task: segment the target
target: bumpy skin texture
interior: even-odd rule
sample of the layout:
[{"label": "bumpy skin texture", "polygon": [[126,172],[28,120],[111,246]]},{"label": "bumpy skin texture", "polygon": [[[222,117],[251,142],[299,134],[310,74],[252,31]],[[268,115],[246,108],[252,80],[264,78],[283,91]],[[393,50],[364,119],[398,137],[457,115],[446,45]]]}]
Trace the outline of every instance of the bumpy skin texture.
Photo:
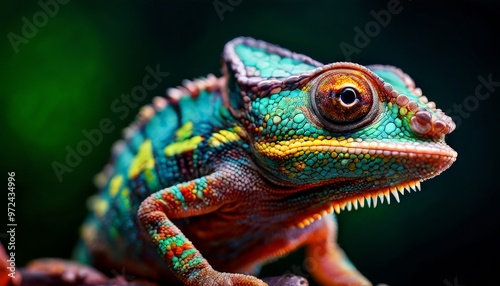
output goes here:
[{"label": "bumpy skin texture", "polygon": [[152,104],[143,108],[136,123],[127,129],[125,139],[115,146],[112,160],[99,177],[101,192],[92,202],[93,211],[83,227],[83,243],[78,253],[80,258],[102,269],[127,269],[128,274],[152,279],[182,282],[187,285],[267,285],[254,276],[265,261],[284,255],[300,246],[306,246],[308,255],[318,266],[310,270],[316,280],[325,285],[372,285],[353,266],[336,243],[336,225],[333,212],[390,200],[390,193],[399,201],[399,194],[419,187],[419,182],[437,175],[453,163],[458,155],[444,143],[444,135],[454,130],[454,123],[416,88],[410,77],[397,68],[377,65],[367,67],[343,62],[324,65],[305,56],[250,38],[237,38],[226,44],[223,55],[223,76],[184,82],[184,86],[169,90],[166,98],[156,98]]}]

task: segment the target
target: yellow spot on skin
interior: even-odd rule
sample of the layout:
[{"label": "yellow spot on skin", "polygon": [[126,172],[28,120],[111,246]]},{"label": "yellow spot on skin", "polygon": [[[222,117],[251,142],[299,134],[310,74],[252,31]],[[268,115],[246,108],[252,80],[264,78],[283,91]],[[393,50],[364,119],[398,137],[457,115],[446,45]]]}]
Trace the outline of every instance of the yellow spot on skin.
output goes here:
[{"label": "yellow spot on skin", "polygon": [[116,175],[111,179],[109,189],[109,193],[111,197],[115,197],[119,190],[121,186],[123,181],[123,177],[120,175]]},{"label": "yellow spot on skin", "polygon": [[247,138],[247,134],[244,129],[238,126],[233,128],[234,132],[241,138]]},{"label": "yellow spot on skin", "polygon": [[223,143],[219,141],[214,137],[213,137],[209,139],[209,146],[212,147],[218,147],[223,144]]},{"label": "yellow spot on skin", "polygon": [[208,142],[210,147],[217,147],[225,143],[237,141],[241,139],[237,133],[226,130],[221,130],[216,133],[213,133]]},{"label": "yellow spot on skin", "polygon": [[193,132],[193,123],[190,121],[182,125],[176,132],[176,140],[178,140],[178,141],[187,139],[192,136]]},{"label": "yellow spot on skin", "polygon": [[403,107],[399,109],[399,111],[400,115],[404,116],[407,114],[407,110],[406,107]]},{"label": "yellow spot on skin", "polygon": [[296,169],[298,171],[303,171],[306,166],[306,164],[304,162],[300,161],[298,162],[294,162],[293,165]]},{"label": "yellow spot on skin", "polygon": [[122,200],[123,208],[125,209],[129,209],[130,207],[130,199],[129,201],[130,190],[127,188],[123,188],[120,193],[121,197],[122,197],[121,202]]},{"label": "yellow spot on skin", "polygon": [[219,142],[224,143],[228,142],[227,138],[221,134],[219,133],[213,133],[212,136],[212,138],[214,138],[218,140]]},{"label": "yellow spot on skin", "polygon": [[149,138],[142,143],[136,156],[132,162],[129,171],[129,178],[134,178],[138,176],[143,170],[148,169],[154,169],[155,161],[153,157],[152,148],[152,144]]},{"label": "yellow spot on skin", "polygon": [[87,245],[92,245],[92,243],[96,237],[97,231],[97,230],[94,224],[87,223],[83,225],[80,230],[80,235]]},{"label": "yellow spot on skin", "polygon": [[233,132],[231,132],[227,130],[220,130],[219,133],[223,135],[225,137],[231,142],[239,140],[239,137]]},{"label": "yellow spot on skin", "polygon": [[156,182],[156,175],[152,168],[148,169],[145,169],[144,172],[145,177],[147,182],[150,184],[152,184]]},{"label": "yellow spot on skin", "polygon": [[185,152],[190,151],[195,149],[199,143],[203,141],[203,137],[198,135],[193,137],[192,138],[177,142],[174,142],[169,145],[165,147],[164,152],[166,156],[172,156],[184,153]]},{"label": "yellow spot on skin", "polygon": [[93,205],[93,210],[95,214],[98,218],[100,218],[105,214],[108,209],[109,205],[107,200],[101,199],[99,199],[95,201]]},{"label": "yellow spot on skin", "polygon": [[130,193],[130,190],[128,188],[124,188],[121,193],[121,196],[124,197],[128,197]]},{"label": "yellow spot on skin", "polygon": [[352,171],[356,169],[356,167],[354,163],[350,163],[348,166],[349,170],[351,170]]}]

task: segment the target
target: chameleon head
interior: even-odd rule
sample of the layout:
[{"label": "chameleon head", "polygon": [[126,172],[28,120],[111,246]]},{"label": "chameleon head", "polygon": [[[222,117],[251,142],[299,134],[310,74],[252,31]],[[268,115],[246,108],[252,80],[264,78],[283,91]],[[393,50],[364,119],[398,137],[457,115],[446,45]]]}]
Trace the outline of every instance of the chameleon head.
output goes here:
[{"label": "chameleon head", "polygon": [[227,67],[228,89],[226,104],[247,132],[251,147],[254,151],[256,163],[265,170],[264,174],[276,184],[307,187],[328,185],[334,193],[334,201],[347,202],[372,196],[385,195],[413,187],[421,181],[435,176],[449,167],[456,159],[457,153],[446,144],[443,138],[455,128],[453,121],[425,97],[410,77],[395,67],[376,65],[366,67],[351,63],[338,63],[323,65],[311,59],[263,42],[247,38],[238,38],[226,45],[225,56]]}]

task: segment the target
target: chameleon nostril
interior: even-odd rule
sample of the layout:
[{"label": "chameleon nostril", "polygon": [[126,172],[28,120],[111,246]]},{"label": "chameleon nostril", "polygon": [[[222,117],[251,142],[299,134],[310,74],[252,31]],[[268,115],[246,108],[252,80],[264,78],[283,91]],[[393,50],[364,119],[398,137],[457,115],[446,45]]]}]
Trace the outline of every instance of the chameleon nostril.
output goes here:
[{"label": "chameleon nostril", "polygon": [[441,120],[436,120],[433,125],[435,131],[438,132],[446,134],[450,131],[450,129],[447,123]]},{"label": "chameleon nostril", "polygon": [[415,116],[410,119],[410,126],[414,132],[420,135],[425,135],[431,130],[432,126],[430,123],[431,122],[426,122],[421,120],[417,117]]},{"label": "chameleon nostril", "polygon": [[442,113],[437,114],[431,114],[429,111],[421,109],[410,119],[410,126],[414,132],[421,136],[430,137],[439,137],[443,135],[451,133],[454,129],[455,125],[451,118],[447,116]]}]

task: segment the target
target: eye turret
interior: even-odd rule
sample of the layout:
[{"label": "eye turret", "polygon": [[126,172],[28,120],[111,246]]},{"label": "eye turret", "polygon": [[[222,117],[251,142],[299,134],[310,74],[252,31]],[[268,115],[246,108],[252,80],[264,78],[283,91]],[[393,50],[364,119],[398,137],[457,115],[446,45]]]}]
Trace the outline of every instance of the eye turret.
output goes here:
[{"label": "eye turret", "polygon": [[320,122],[333,131],[347,131],[362,127],[372,121],[379,114],[379,102],[378,95],[374,87],[369,78],[360,72],[346,69],[340,69],[327,72],[312,80],[309,91],[311,104],[313,111]]}]

